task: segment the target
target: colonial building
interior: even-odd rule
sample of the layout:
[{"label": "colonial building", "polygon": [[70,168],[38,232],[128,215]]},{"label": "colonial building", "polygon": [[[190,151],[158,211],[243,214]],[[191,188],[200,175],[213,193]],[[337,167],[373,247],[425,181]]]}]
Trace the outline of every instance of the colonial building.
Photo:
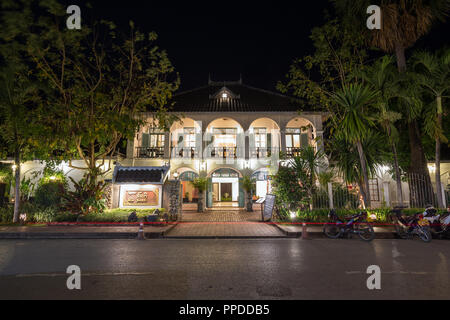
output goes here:
[{"label": "colonial building", "polygon": [[[184,209],[195,208],[198,194],[189,182],[198,177],[205,177],[210,181],[206,196],[206,206],[210,208],[216,206],[225,206],[244,207],[245,200],[242,182],[243,175],[252,175],[256,181],[256,197],[265,196],[270,189],[269,176],[276,173],[281,155],[288,158],[297,154],[302,147],[309,145],[322,149],[323,122],[327,119],[325,113],[304,111],[299,114],[300,102],[287,96],[249,86],[240,81],[233,82],[219,82],[209,81],[206,86],[177,94],[174,98],[175,104],[171,111],[182,116],[182,121],[174,123],[168,132],[158,129],[157,123],[150,114],[144,116],[149,124],[137,132],[134,141],[128,141],[127,156],[120,164],[130,170],[132,166],[142,170],[146,168],[153,171],[159,168],[170,168],[167,178],[179,177],[182,185],[182,196]],[[124,194],[124,190],[132,191],[145,190],[151,181],[141,181],[140,187],[131,188],[121,185],[121,191],[116,189],[115,206],[126,207],[131,203],[122,201],[129,196]]]}]

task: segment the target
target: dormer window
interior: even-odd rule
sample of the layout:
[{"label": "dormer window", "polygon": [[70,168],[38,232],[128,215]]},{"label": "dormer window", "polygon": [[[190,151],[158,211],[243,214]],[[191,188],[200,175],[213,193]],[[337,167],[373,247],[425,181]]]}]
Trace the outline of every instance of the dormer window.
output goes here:
[{"label": "dormer window", "polygon": [[222,98],[224,99],[228,99],[228,95],[225,91],[223,94],[222,92]]}]

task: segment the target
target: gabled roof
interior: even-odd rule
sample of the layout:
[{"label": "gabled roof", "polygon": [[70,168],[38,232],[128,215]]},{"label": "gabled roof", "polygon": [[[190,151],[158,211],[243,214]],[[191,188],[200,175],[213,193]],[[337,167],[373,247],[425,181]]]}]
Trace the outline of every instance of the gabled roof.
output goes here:
[{"label": "gabled roof", "polygon": [[123,184],[127,183],[138,184],[163,184],[169,170],[169,167],[127,167],[117,166],[114,171],[113,179],[113,183]]},{"label": "gabled roof", "polygon": [[302,101],[285,95],[261,89],[256,88],[246,85],[241,80],[234,82],[217,82],[209,81],[208,85],[195,89],[179,93],[174,96],[174,100],[175,104],[171,111],[178,112],[281,112],[295,112],[302,108]]}]

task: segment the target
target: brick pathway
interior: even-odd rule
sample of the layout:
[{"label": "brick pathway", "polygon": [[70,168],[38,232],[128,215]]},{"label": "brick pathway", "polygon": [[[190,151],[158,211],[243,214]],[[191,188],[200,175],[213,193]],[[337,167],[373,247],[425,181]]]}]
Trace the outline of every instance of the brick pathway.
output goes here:
[{"label": "brick pathway", "polygon": [[248,213],[244,211],[233,210],[231,211],[208,211],[204,213],[183,213],[181,222],[164,236],[168,238],[203,238],[201,237],[210,238],[254,238],[263,237],[268,238],[285,237],[285,234],[273,225],[260,222],[261,220],[261,212]]},{"label": "brick pathway", "polygon": [[257,222],[261,221],[261,211],[250,212],[250,213],[243,210],[230,210],[226,211],[222,210],[213,210],[202,213],[183,212],[182,217],[182,222]]}]

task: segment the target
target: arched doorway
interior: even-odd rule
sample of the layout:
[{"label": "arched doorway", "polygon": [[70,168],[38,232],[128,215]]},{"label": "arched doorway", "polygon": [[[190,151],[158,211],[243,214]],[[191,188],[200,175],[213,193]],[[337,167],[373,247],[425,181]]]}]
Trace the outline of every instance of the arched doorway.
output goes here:
[{"label": "arched doorway", "polygon": [[237,170],[230,168],[220,168],[215,170],[210,174],[208,187],[207,202],[207,207],[212,208],[216,207],[237,208],[244,207],[244,193],[242,187],[242,179],[241,174]]},{"label": "arched doorway", "polygon": [[255,196],[258,198],[266,197],[270,190],[269,171],[266,167],[261,169],[257,170],[252,174],[252,178],[255,182],[256,186]]},{"label": "arched doorway", "polygon": [[185,211],[193,211],[197,210],[198,196],[198,190],[191,184],[195,179],[199,177],[199,175],[192,171],[185,171],[180,174],[180,181],[182,188],[182,209]]}]

